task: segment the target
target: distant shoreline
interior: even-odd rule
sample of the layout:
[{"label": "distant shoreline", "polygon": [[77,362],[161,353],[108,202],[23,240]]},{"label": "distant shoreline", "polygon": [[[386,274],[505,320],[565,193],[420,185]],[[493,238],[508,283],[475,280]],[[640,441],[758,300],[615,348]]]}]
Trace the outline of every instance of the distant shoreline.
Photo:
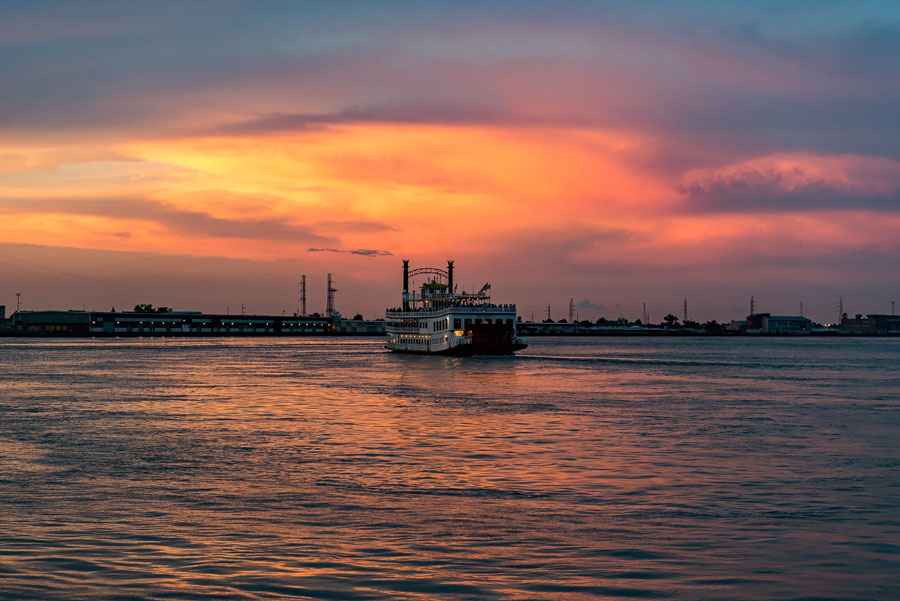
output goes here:
[{"label": "distant shoreline", "polygon": [[[385,337],[384,333],[376,332],[279,333],[254,333],[250,332],[204,333],[176,332],[109,333],[20,332],[0,332],[0,338],[59,339],[125,339],[148,338],[211,339],[228,338],[355,338],[372,338]],[[524,336],[530,338],[549,338],[553,337],[568,338],[633,337],[706,338],[739,338],[743,339],[776,338],[899,338],[900,333],[817,332],[800,334],[784,333],[714,333],[671,330],[673,331],[617,331],[569,333],[561,332],[530,332]]]}]

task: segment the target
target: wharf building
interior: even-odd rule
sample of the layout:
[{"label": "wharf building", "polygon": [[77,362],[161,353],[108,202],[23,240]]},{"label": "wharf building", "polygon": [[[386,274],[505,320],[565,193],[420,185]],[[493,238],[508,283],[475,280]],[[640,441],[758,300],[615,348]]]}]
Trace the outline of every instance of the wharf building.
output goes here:
[{"label": "wharf building", "polygon": [[354,320],[343,320],[337,312],[332,316],[291,316],[208,314],[186,311],[170,311],[161,313],[74,311],[20,311],[13,314],[11,334],[23,336],[212,336],[278,336],[301,335],[384,335],[384,321]]},{"label": "wharf building", "polygon": [[812,330],[812,321],[806,317],[800,316],[774,316],[769,313],[755,313],[748,316],[746,322],[746,329],[747,333],[781,334],[799,334],[797,335],[809,334]]},{"label": "wharf building", "polygon": [[860,314],[856,314],[854,318],[850,318],[845,315],[841,318],[840,329],[845,332],[864,335],[900,335],[900,316],[896,315],[876,314],[869,314],[864,317]]},{"label": "wharf building", "polygon": [[12,319],[7,319],[6,314],[6,305],[0,305],[0,335],[7,335],[12,332],[13,325],[12,324]]}]

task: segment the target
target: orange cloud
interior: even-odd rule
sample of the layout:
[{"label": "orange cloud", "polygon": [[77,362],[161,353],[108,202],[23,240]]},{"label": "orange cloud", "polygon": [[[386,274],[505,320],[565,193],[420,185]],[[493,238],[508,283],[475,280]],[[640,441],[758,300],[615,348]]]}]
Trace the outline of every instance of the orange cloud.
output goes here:
[{"label": "orange cloud", "polygon": [[[6,241],[92,248],[274,260],[294,260],[335,267],[358,278],[373,281],[383,277],[361,257],[404,255],[424,261],[451,257],[471,260],[510,252],[547,253],[560,264],[679,265],[724,265],[756,246],[818,255],[830,248],[867,248],[891,244],[890,227],[870,227],[873,217],[860,212],[833,216],[841,207],[811,212],[802,204],[821,190],[875,196],[890,193],[900,173],[897,162],[853,156],[773,155],[718,168],[689,171],[679,185],[651,169],[655,140],[629,132],[543,127],[457,127],[411,124],[358,123],[280,134],[137,140],[119,144],[105,152],[118,160],[103,160],[103,152],[40,170],[15,168],[0,176],[6,201],[0,200],[0,209],[7,215],[0,232]],[[340,251],[311,253],[310,248]]]},{"label": "orange cloud", "polygon": [[285,218],[295,222],[355,220],[386,222],[397,228],[397,234],[348,232],[354,246],[372,247],[375,241],[393,244],[392,250],[418,246],[439,237],[439,243],[452,247],[459,240],[468,244],[537,223],[553,224],[605,222],[613,215],[645,214],[673,197],[666,184],[646,170],[635,166],[635,158],[645,154],[650,141],[628,133],[536,128],[461,128],[414,125],[360,124],[258,138],[229,137],[139,141],[119,146],[120,151],[137,159],[169,164],[187,176],[159,193],[169,203],[233,217],[237,208],[209,191],[224,189],[237,194],[269,198],[266,205],[254,207],[257,215]]}]

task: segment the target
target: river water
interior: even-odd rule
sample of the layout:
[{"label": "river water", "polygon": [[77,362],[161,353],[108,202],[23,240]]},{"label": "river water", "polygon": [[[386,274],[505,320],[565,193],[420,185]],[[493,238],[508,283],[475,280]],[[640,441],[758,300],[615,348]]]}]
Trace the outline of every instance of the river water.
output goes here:
[{"label": "river water", "polygon": [[445,358],[386,354],[381,340],[360,338],[230,339],[0,340],[0,598],[5,599],[616,599],[899,599],[900,579],[900,339],[718,338],[535,338],[517,357]]}]

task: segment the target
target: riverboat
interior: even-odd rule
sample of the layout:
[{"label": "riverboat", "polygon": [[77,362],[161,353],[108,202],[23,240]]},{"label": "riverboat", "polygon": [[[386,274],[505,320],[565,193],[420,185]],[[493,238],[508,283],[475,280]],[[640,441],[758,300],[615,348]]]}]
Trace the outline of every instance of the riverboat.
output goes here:
[{"label": "riverboat", "polygon": [[[489,282],[475,293],[456,292],[453,280],[453,261],[448,261],[447,270],[431,267],[410,269],[408,260],[403,260],[402,306],[386,311],[387,348],[395,352],[425,354],[460,355],[484,354],[505,355],[527,347],[525,340],[516,335],[517,318],[515,304],[496,304],[491,301]],[[410,277],[427,276],[418,291],[410,291]]]}]

